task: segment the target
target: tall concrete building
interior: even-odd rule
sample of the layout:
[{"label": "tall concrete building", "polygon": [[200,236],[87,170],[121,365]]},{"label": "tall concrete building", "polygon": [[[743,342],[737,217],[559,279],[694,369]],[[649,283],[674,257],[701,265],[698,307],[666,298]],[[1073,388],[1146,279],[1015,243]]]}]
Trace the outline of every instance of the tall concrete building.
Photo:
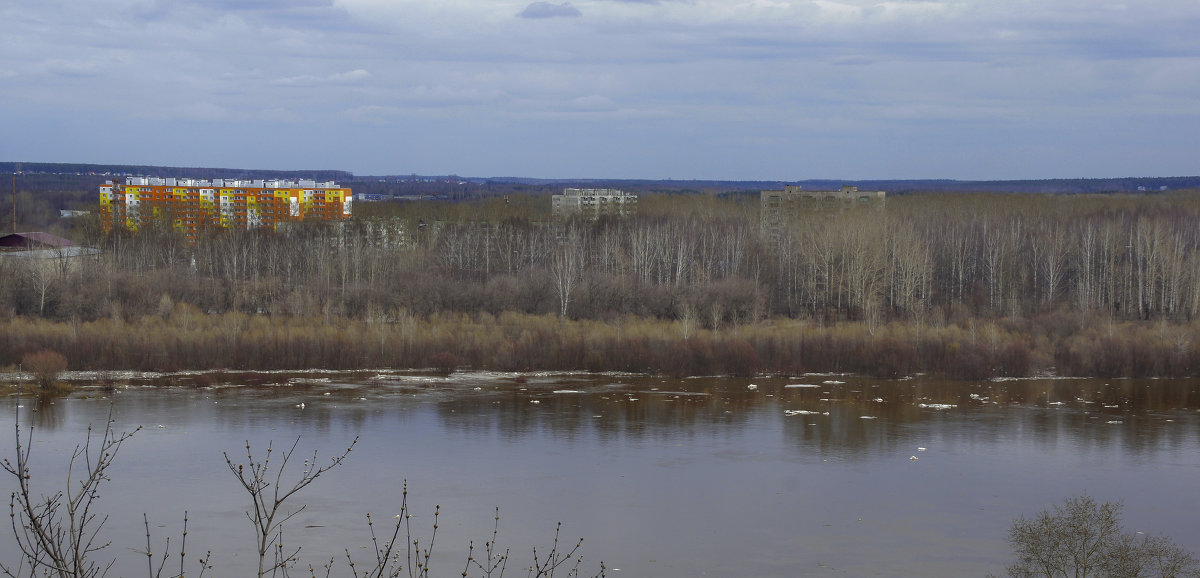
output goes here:
[{"label": "tall concrete building", "polygon": [[123,180],[109,181],[100,186],[100,212],[102,224],[106,231],[119,226],[135,231],[149,220],[159,219],[169,223],[192,240],[204,229],[221,227],[247,229],[265,227],[273,229],[281,222],[305,220],[342,220],[350,218],[353,198],[351,189],[329,182],[277,180],[241,180],[221,179],[207,180],[176,178],[128,177]]},{"label": "tall concrete building", "polygon": [[563,220],[572,215],[579,215],[586,219],[594,220],[603,215],[626,216],[636,213],[637,195],[614,189],[593,189],[565,188],[562,194],[552,195],[552,215],[555,220]]},{"label": "tall concrete building", "polygon": [[882,209],[886,200],[886,191],[861,191],[855,186],[843,186],[838,190],[807,190],[798,185],[787,185],[781,190],[762,190],[760,198],[760,219],[764,230],[774,231],[789,219],[803,213],[829,211],[843,211],[863,207]]}]

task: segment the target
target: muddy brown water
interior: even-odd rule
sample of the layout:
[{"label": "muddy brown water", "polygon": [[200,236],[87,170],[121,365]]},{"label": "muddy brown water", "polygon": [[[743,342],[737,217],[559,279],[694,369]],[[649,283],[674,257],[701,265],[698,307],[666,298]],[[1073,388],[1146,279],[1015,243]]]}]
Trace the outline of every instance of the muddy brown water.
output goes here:
[{"label": "muddy brown water", "polygon": [[[146,576],[144,512],[149,517],[156,549],[169,536],[176,550],[184,511],[188,512],[187,558],[212,550],[212,576],[250,576],[256,564],[251,528],[243,513],[250,503],[225,464],[223,453],[244,461],[246,440],[258,456],[272,440],[277,453],[300,438],[286,481],[315,450],[321,464],[359,435],[349,460],[293,498],[287,511],[306,506],[283,527],[286,544],[300,546],[303,567],[335,561],[334,575],[347,575],[346,550],[360,563],[372,556],[365,516],[370,511],[378,530],[398,513],[406,483],[415,536],[428,543],[435,505],[441,508],[431,564],[433,575],[459,576],[469,544],[490,541],[495,509],[500,508],[499,543],[510,550],[509,574],[516,575],[551,547],[556,523],[563,522],[560,546],[583,537],[584,570],[621,577],[776,576],[977,576],[1001,572],[1011,557],[1005,539],[1010,522],[1077,493],[1124,502],[1126,529],[1169,535],[1197,553],[1200,545],[1200,380],[1096,380],[1036,379],[994,382],[947,382],[925,377],[891,381],[845,376],[672,379],[630,375],[457,373],[448,377],[412,373],[367,371],[350,374],[221,374],[217,376],[124,376],[109,390],[82,379],[72,396],[42,402],[10,396],[0,399],[0,431],[11,432],[15,416],[34,427],[34,480],[45,492],[61,487],[71,450],[84,439],[88,423],[101,427],[111,406],[117,431],[144,428],[124,445],[97,505],[107,515],[105,559],[117,559],[110,576]],[[8,529],[0,535],[0,556],[14,561],[14,539]],[[14,455],[10,436],[2,456]]]}]

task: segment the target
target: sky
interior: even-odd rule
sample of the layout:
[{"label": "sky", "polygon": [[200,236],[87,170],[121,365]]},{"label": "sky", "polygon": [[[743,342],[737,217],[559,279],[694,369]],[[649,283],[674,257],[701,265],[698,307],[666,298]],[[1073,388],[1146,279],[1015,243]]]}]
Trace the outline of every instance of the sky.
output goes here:
[{"label": "sky", "polygon": [[1200,175],[1200,0],[569,0],[0,0],[0,160],[266,169],[342,169],[362,175],[418,174],[487,177],[778,180],[1109,178]]}]

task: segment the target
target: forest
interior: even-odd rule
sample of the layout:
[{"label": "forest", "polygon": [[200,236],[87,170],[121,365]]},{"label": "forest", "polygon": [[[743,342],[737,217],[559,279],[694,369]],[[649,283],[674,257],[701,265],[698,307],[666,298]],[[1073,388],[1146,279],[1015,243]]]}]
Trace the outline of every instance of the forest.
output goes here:
[{"label": "forest", "polygon": [[93,217],[76,218],[59,230],[77,242],[102,249],[101,257],[41,266],[22,259],[0,258],[0,366],[15,366],[28,353],[49,349],[66,354],[71,369],[202,369],[397,368],[632,371],[674,375],[848,372],[895,378],[928,371],[962,379],[1043,374],[1101,376],[1192,376],[1200,372],[1197,316],[1200,305],[1200,191],[1145,194],[1025,194],[931,193],[891,197],[880,207],[809,206],[780,218],[761,215],[758,195],[643,194],[635,217],[552,222],[547,194],[513,194],[456,202],[358,203],[348,223],[300,223],[277,230],[215,231],[191,244],[166,223],[151,223],[138,233],[103,233]]}]

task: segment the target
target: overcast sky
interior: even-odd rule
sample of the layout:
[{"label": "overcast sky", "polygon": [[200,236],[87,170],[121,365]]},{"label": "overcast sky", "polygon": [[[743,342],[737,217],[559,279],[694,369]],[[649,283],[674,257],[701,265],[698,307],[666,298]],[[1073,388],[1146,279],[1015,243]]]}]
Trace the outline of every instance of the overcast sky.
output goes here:
[{"label": "overcast sky", "polygon": [[285,169],[343,169],[359,174],[455,174],[471,176],[797,180],[895,178],[997,179],[1200,175],[1200,0],[951,0],[582,0],[537,2],[482,0],[0,0],[0,160]]}]

